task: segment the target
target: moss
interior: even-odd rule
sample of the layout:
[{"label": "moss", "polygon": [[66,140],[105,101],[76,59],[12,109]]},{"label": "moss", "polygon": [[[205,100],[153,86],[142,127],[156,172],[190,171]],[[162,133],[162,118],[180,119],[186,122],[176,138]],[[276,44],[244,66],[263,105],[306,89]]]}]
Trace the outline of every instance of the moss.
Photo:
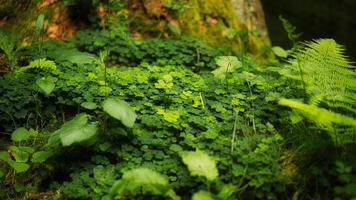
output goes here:
[{"label": "moss", "polygon": [[233,15],[234,11],[229,8],[233,7],[228,3],[231,1],[221,0],[217,0],[221,2],[216,2],[216,0],[190,0],[188,5],[183,12],[182,11],[178,17],[179,23],[184,34],[199,38],[208,43],[215,46],[218,45],[225,44],[224,46],[229,48],[236,49],[237,45],[228,45],[239,41],[226,41],[226,38],[223,37],[223,33],[225,29],[230,28],[238,29],[240,25],[239,24],[235,16]]},{"label": "moss", "polygon": [[[259,50],[259,49],[268,44],[268,41],[264,41],[259,38],[258,35],[248,30],[248,37],[244,38],[238,33],[243,33],[247,29],[240,22],[238,19],[231,1],[223,0],[189,0],[185,10],[178,15],[178,20],[183,33],[200,39],[213,46],[217,46],[231,49],[236,52],[243,52],[247,51],[256,54]],[[236,35],[233,37],[227,37],[226,30],[232,30],[236,31]]]},{"label": "moss", "polygon": [[[213,46],[217,46],[231,49],[236,52],[247,52],[259,58],[270,56],[268,55],[261,56],[260,50],[270,45],[269,37],[261,37],[262,33],[256,32],[259,30],[249,30],[245,25],[241,23],[241,19],[239,19],[237,14],[233,5],[234,1],[228,0],[185,0],[189,3],[185,10],[179,16],[178,20],[184,34],[196,37]],[[227,35],[228,30],[233,30],[236,36],[232,37]]]},{"label": "moss", "polygon": [[[240,21],[234,9],[233,0],[181,0],[178,2],[185,6],[180,10],[175,10],[170,8],[176,1],[171,1],[170,7],[166,7],[161,0],[155,0],[150,6],[161,11],[155,15],[149,15],[150,11],[139,1],[135,2],[135,7],[128,8],[128,23],[132,32],[139,37],[177,37],[168,27],[167,24],[176,24],[180,29],[183,36],[189,36],[194,37],[216,47],[227,48],[237,52],[251,52],[257,55],[260,49],[269,43],[264,41],[255,33],[247,29]],[[37,15],[42,12],[46,12],[46,16],[49,18],[56,13],[53,9],[63,7],[60,3],[50,6],[39,8],[39,4],[47,3],[47,0],[33,0],[30,6],[20,14],[11,18],[5,24],[5,29],[22,39],[25,37],[30,41],[36,38],[33,32]],[[62,19],[55,22],[59,22],[64,26],[61,28],[66,30],[72,25],[64,24],[68,20]],[[227,29],[236,33],[233,37],[227,34]],[[18,0],[13,0],[14,3],[19,2]]]}]

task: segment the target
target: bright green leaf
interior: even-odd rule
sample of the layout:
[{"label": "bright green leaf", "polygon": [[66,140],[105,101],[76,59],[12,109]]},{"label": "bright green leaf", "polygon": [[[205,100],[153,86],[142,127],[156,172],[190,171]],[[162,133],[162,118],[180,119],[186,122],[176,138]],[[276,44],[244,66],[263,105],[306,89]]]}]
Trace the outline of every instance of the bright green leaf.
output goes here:
[{"label": "bright green leaf", "polygon": [[14,168],[17,173],[19,173],[26,172],[30,167],[30,165],[26,163],[22,163],[14,162],[15,161],[9,163],[9,165],[13,168]]},{"label": "bright green leaf", "polygon": [[19,127],[21,128],[18,128],[12,133],[11,138],[13,141],[17,142],[29,139],[30,135],[27,129],[23,127]]},{"label": "bright green leaf", "polygon": [[35,152],[32,156],[32,163],[42,163],[47,160],[51,155],[52,157],[52,152],[44,151],[37,151],[39,152]]},{"label": "bright green leaf", "polygon": [[182,151],[184,149],[179,145],[175,144],[171,144],[173,145],[170,145],[169,149],[174,152],[178,152],[177,153]]},{"label": "bright green leaf", "polygon": [[59,138],[63,146],[69,146],[75,143],[80,143],[88,140],[92,138],[97,134],[97,130],[98,128],[97,123],[88,123],[88,121],[89,115],[83,113],[77,115],[71,120],[63,124],[61,128],[54,133],[52,135],[50,139],[49,138],[49,143],[53,143],[53,141],[57,141],[57,138]]},{"label": "bright green leaf", "polygon": [[66,55],[66,60],[67,60],[72,63],[80,65],[93,63],[98,62],[98,58],[94,55],[88,53],[80,52],[73,52],[73,53],[67,56]]},{"label": "bright green leaf", "polygon": [[82,107],[87,109],[92,110],[97,108],[97,105],[93,102],[83,102],[81,105]]},{"label": "bright green leaf", "polygon": [[197,192],[192,196],[192,200],[213,200],[215,199],[212,193],[211,193],[207,191],[201,190]]},{"label": "bright green leaf", "polygon": [[237,57],[233,56],[221,56],[217,58],[216,59],[216,64],[220,67],[211,72],[213,73],[215,77],[222,79],[224,79],[225,78],[227,73],[230,73],[236,70],[237,69],[242,67],[242,63],[239,61]]},{"label": "bright green leaf", "polygon": [[35,150],[33,147],[23,146],[18,146],[20,147],[16,147],[21,151],[22,151],[32,154]]},{"label": "bright green leaf", "polygon": [[30,127],[29,132],[30,136],[33,137],[37,137],[38,136],[38,132],[35,130],[31,128]]},{"label": "bright green leaf", "polygon": [[44,22],[44,16],[45,15],[41,14],[37,17],[36,26],[36,31],[37,35],[39,35],[43,32]]},{"label": "bright green leaf", "polygon": [[320,125],[322,125],[328,128],[331,128],[333,123],[344,125],[348,125],[351,126],[356,127],[356,119],[337,113],[328,110],[323,108],[318,107],[314,105],[308,105],[296,100],[286,99],[281,99],[279,102],[280,105],[287,106],[291,108],[295,109],[299,111],[309,119],[315,122]]},{"label": "bright green leaf", "polygon": [[16,163],[17,162],[23,163],[28,161],[29,157],[29,153],[25,151],[23,151],[19,148],[16,146],[10,146],[9,151],[10,149],[13,153],[15,158]]},{"label": "bright green leaf", "polygon": [[111,196],[119,196],[125,192],[129,192],[133,193],[138,189],[142,187],[146,190],[155,195],[162,195],[170,197],[173,199],[179,199],[171,188],[166,178],[160,174],[150,169],[146,168],[137,168],[139,169],[134,169],[124,173],[123,177],[114,184],[110,190]]},{"label": "bright green leaf", "polygon": [[216,166],[216,162],[207,154],[199,150],[194,151],[196,152],[188,151],[182,152],[181,155],[183,162],[187,165],[190,172],[193,176],[203,176],[207,178],[207,180],[212,181],[218,177],[218,171]]},{"label": "bright green leaf", "polygon": [[236,187],[235,186],[230,184],[225,184],[227,185],[224,185],[220,191],[217,196],[219,200],[220,199],[226,200],[230,199],[234,199],[234,193],[236,189]]},{"label": "bright green leaf", "polygon": [[54,90],[55,86],[54,80],[52,78],[48,77],[43,77],[36,80],[37,87],[38,85],[42,92],[43,92],[47,95],[48,95]]},{"label": "bright green leaf", "polygon": [[274,46],[273,48],[272,46],[272,50],[275,55],[282,58],[287,58],[288,56],[288,52],[286,51],[282,48],[278,46]]},{"label": "bright green leaf", "polygon": [[12,161],[12,160],[9,154],[7,153],[9,152],[4,151],[0,151],[0,159],[8,163]]},{"label": "bright green leaf", "polygon": [[102,103],[103,109],[103,110],[111,116],[121,121],[123,125],[125,125],[127,127],[131,127],[133,126],[136,119],[136,114],[130,106],[129,104],[124,101],[114,97],[109,97]]},{"label": "bright green leaf", "polygon": [[4,161],[9,164],[12,168],[14,168],[17,173],[19,173],[27,171],[30,167],[31,166],[25,163],[21,163],[15,162],[15,161],[11,159],[10,155],[5,151],[1,151],[0,154],[0,159]]},{"label": "bright green leaf", "polygon": [[93,124],[86,124],[86,125],[79,128],[68,133],[62,134],[61,137],[61,141],[64,147],[65,146],[69,146],[73,144],[74,143],[79,143],[88,140],[94,136],[95,135],[96,135],[98,128],[96,123],[91,123]]}]

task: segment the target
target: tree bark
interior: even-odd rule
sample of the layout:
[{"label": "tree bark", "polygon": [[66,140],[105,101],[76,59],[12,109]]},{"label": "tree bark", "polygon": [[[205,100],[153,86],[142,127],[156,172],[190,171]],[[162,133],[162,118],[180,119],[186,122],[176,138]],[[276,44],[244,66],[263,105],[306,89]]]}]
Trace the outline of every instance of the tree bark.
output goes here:
[{"label": "tree bark", "polygon": [[[177,34],[171,32],[181,32],[182,35],[196,37],[214,46],[224,47],[232,49],[236,51],[245,51],[257,54],[265,46],[270,44],[265,23],[264,15],[260,0],[170,0],[131,0],[129,3],[129,22],[131,30],[138,35],[149,35],[153,36],[162,35],[166,37],[173,37]],[[182,8],[174,10],[174,6],[178,7],[180,3]]]},{"label": "tree bark", "polygon": [[[213,46],[232,49],[236,52],[248,52],[254,54],[258,54],[263,47],[270,44],[264,19],[263,9],[259,0],[128,0],[126,10],[129,28],[135,37],[195,37]],[[22,0],[0,0],[0,2],[7,2],[0,6],[0,27],[3,26],[13,30],[20,25],[22,31],[24,27],[32,28],[36,19],[36,13],[40,13],[49,10],[53,10],[52,14],[47,12],[48,21],[46,24],[49,37],[61,38],[72,35],[78,28],[68,19],[70,15],[67,10],[59,0],[40,0],[38,3],[25,11],[21,10],[20,14],[9,16],[4,11],[10,9],[27,9],[21,5]],[[101,5],[102,6],[108,0],[104,0]],[[32,0],[24,0],[28,3]]]}]

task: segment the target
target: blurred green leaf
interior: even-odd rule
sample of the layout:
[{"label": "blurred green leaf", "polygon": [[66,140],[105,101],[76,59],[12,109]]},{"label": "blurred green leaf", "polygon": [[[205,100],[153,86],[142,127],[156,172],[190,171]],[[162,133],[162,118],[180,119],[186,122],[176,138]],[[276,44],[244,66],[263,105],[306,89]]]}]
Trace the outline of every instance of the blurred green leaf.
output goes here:
[{"label": "blurred green leaf", "polygon": [[37,17],[36,26],[36,34],[39,35],[43,32],[44,22],[44,18],[46,17],[42,14],[41,14]]},{"label": "blurred green leaf", "polygon": [[137,116],[136,114],[130,106],[129,104],[124,101],[114,97],[109,97],[102,103],[103,109],[103,110],[111,116],[121,121],[123,125],[125,125],[127,127],[131,127],[133,126]]},{"label": "blurred green leaf", "polygon": [[42,163],[46,161],[51,155],[52,157],[52,152],[44,151],[37,151],[39,152],[35,152],[32,156],[32,163]]},{"label": "blurred green leaf", "polygon": [[201,190],[193,194],[192,199],[193,200],[215,200],[215,199],[212,193],[211,193],[207,191]]},{"label": "blurred green leaf", "polygon": [[212,181],[218,178],[218,171],[216,165],[216,161],[207,154],[199,150],[194,151],[196,152],[189,151],[185,151],[181,153],[181,155],[183,162],[187,165],[190,172],[193,176],[202,176],[206,177],[208,181]]},{"label": "blurred green leaf", "polygon": [[287,58],[288,56],[288,52],[282,48],[278,46],[274,46],[273,48],[272,46],[272,50],[275,55],[282,58]]},{"label": "blurred green leaf", "polygon": [[82,107],[90,110],[93,110],[97,108],[97,105],[93,102],[83,102],[81,105]]},{"label": "blurred green leaf", "polygon": [[36,80],[37,87],[38,85],[41,90],[42,91],[47,95],[48,95],[54,90],[55,86],[54,80],[48,77],[43,77]]},{"label": "blurred green leaf", "polygon": [[23,127],[19,127],[21,128],[18,128],[12,133],[11,138],[13,141],[17,142],[29,139],[30,137],[30,135],[27,129]]}]

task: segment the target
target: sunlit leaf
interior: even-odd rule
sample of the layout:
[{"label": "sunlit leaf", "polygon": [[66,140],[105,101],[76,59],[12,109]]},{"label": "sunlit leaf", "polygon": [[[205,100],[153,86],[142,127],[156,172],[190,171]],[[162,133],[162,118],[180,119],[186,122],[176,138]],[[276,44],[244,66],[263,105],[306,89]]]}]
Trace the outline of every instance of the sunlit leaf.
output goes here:
[{"label": "sunlit leaf", "polygon": [[129,104],[124,101],[114,97],[109,97],[111,98],[107,98],[102,104],[103,108],[103,110],[111,116],[121,121],[121,123],[127,127],[131,127],[133,126],[136,119],[136,114]]},{"label": "sunlit leaf", "polygon": [[8,164],[14,169],[15,169],[16,173],[20,173],[25,172],[30,168],[30,165],[25,163],[15,162],[15,161],[11,159],[10,155],[5,151],[1,151],[0,154],[0,159],[4,161]]},{"label": "sunlit leaf", "polygon": [[207,154],[199,150],[194,151],[196,152],[190,151],[186,151],[181,153],[181,155],[183,162],[187,165],[190,172],[193,176],[203,176],[207,178],[207,180],[212,181],[218,177],[218,171],[216,165],[216,161]]},{"label": "sunlit leaf", "polygon": [[44,151],[37,151],[39,152],[35,152],[32,156],[32,163],[42,163],[47,160],[51,155],[52,157],[52,152]]},{"label": "sunlit leaf", "polygon": [[8,163],[12,161],[12,160],[9,154],[7,153],[9,152],[4,151],[0,151],[0,159]]},{"label": "sunlit leaf", "polygon": [[88,121],[89,115],[83,113],[77,115],[71,120],[63,124],[61,128],[51,135],[52,139],[50,137],[49,141],[50,143],[58,137],[60,140],[63,146],[69,146],[75,143],[80,143],[88,140],[94,137],[97,133],[98,127],[97,123],[88,123]]},{"label": "sunlit leaf", "polygon": [[40,78],[36,80],[36,84],[38,85],[41,90],[42,91],[47,95],[48,95],[54,90],[55,86],[55,84],[53,79],[48,77],[44,77]]},{"label": "sunlit leaf", "polygon": [[46,17],[42,14],[41,14],[37,17],[36,26],[36,32],[39,36],[43,31],[44,23],[44,17]]},{"label": "sunlit leaf", "polygon": [[239,61],[237,57],[233,56],[221,56],[217,58],[216,59],[216,64],[220,67],[211,72],[213,73],[215,77],[222,79],[226,78],[226,74],[230,73],[236,70],[237,69],[242,67],[242,63]]},{"label": "sunlit leaf", "polygon": [[22,173],[28,171],[28,170],[30,167],[30,165],[26,163],[10,162],[9,165],[13,168],[14,168],[17,173]]},{"label": "sunlit leaf", "polygon": [[272,50],[275,55],[279,57],[284,58],[288,57],[288,52],[282,48],[278,46],[274,46],[273,48],[272,46]]},{"label": "sunlit leaf", "polygon": [[207,191],[201,190],[199,191],[193,194],[195,195],[192,196],[192,200],[213,200],[215,199],[212,193],[211,193]]},{"label": "sunlit leaf", "polygon": [[137,168],[139,169],[134,169],[127,172],[123,175],[122,179],[118,180],[111,188],[110,193],[113,196],[118,196],[125,192],[129,192],[134,193],[142,187],[147,191],[148,191],[152,194],[157,195],[161,195],[171,197],[171,199],[179,199],[171,188],[166,178],[160,174],[150,169],[146,168]]},{"label": "sunlit leaf", "polygon": [[66,60],[67,60],[72,63],[81,65],[82,64],[88,64],[98,62],[98,58],[94,55],[88,53],[80,52],[76,52],[71,54],[67,56],[66,55]]},{"label": "sunlit leaf", "polygon": [[226,184],[226,186],[225,184],[217,195],[218,198],[221,199],[226,200],[230,199],[234,199],[234,193],[236,189],[236,187],[235,186],[230,184]]},{"label": "sunlit leaf", "polygon": [[17,142],[29,139],[30,135],[27,129],[23,127],[19,127],[21,128],[18,128],[12,133],[11,138],[13,141]]},{"label": "sunlit leaf", "polygon": [[19,150],[32,154],[35,150],[33,147],[25,146],[20,146],[16,148],[20,149]]},{"label": "sunlit leaf", "polygon": [[296,100],[286,99],[281,99],[279,102],[280,105],[287,106],[291,108],[295,109],[299,111],[309,119],[315,122],[328,128],[331,128],[333,123],[344,125],[347,125],[356,127],[356,120],[350,117],[321,108],[314,105],[308,105]]},{"label": "sunlit leaf", "polygon": [[19,148],[15,146],[10,146],[9,150],[14,154],[15,161],[18,162],[23,163],[28,161],[29,157],[29,153],[25,151],[23,151]]},{"label": "sunlit leaf", "polygon": [[97,108],[97,105],[93,102],[83,102],[81,105],[82,107],[87,109],[92,110]]}]

